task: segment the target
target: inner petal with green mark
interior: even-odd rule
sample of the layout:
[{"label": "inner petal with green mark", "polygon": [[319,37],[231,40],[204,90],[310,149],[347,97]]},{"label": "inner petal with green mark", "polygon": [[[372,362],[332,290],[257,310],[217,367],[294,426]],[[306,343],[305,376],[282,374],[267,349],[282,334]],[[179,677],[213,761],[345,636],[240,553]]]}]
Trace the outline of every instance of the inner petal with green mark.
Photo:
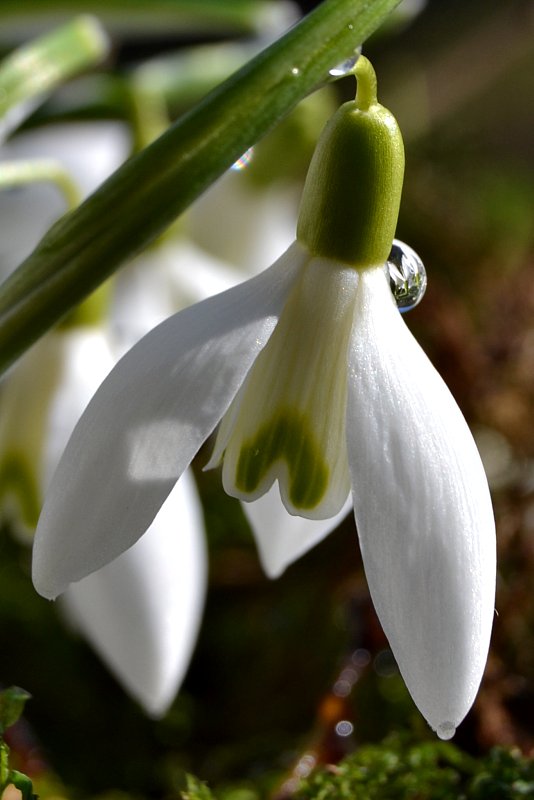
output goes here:
[{"label": "inner petal with green mark", "polygon": [[310,257],[291,293],[273,335],[258,357],[233,403],[222,421],[209,468],[223,461],[223,484],[227,493],[243,500],[254,500],[266,493],[274,481],[278,481],[282,499],[289,513],[315,519],[329,518],[340,510],[350,490],[346,448],[345,421],[347,386],[347,354],[352,328],[354,301],[359,273],[327,259]]}]

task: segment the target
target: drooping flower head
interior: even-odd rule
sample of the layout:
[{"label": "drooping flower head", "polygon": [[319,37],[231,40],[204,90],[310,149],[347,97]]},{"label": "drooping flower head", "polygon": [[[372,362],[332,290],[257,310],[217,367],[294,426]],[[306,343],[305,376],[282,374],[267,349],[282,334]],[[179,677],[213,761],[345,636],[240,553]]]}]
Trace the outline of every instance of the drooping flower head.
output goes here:
[{"label": "drooping flower head", "polygon": [[[302,201],[296,241],[272,267],[255,278],[177,314],[158,326],[128,352],[101,386],[75,430],[53,480],[37,531],[34,553],[34,582],[39,592],[50,598],[120,554],[143,534],[174,485],[207,437],[221,422],[210,466],[221,463],[225,490],[249,503],[263,503],[276,483],[287,512],[304,520],[296,541],[284,544],[274,535],[273,575],[322,536],[352,497],[364,566],[375,606],[411,695],[433,729],[449,739],[473,702],[485,664],[492,619],[495,577],[494,524],[486,479],[471,434],[453,398],[406,327],[392,297],[386,267],[398,216],[404,165],[402,138],[392,114],[377,103],[375,74],[365,58],[356,63],[357,99],[342,106],[327,126],[313,158]],[[265,538],[259,543],[264,562],[270,562]]]}]

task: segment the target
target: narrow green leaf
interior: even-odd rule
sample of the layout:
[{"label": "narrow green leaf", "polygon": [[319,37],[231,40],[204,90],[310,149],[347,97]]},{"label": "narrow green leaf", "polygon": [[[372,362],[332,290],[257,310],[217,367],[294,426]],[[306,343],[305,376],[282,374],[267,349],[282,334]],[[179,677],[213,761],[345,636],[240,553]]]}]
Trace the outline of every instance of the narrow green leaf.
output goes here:
[{"label": "narrow green leaf", "polygon": [[328,70],[347,58],[379,25],[400,0],[326,0],[281,39],[256,57],[209,94],[198,106],[179,120],[152,144],[124,165],[78,208],[60,220],[43,239],[37,248],[0,289],[0,369],[5,369],[18,355],[96,287],[125,261],[150,243],[218,177],[304,97],[328,78]]}]

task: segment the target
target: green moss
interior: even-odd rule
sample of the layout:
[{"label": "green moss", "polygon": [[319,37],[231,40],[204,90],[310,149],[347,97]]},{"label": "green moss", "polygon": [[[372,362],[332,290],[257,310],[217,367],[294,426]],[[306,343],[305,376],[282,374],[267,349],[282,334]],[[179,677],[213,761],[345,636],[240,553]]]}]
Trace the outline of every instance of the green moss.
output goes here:
[{"label": "green moss", "polygon": [[323,459],[309,423],[305,416],[292,409],[283,409],[259,430],[255,438],[244,444],[241,450],[237,466],[236,485],[239,490],[249,493],[254,492],[273,464],[281,459],[286,462],[289,473],[289,496],[292,503],[296,508],[309,509],[316,507],[326,492],[329,475],[329,470]]},{"label": "green moss", "polygon": [[464,753],[450,743],[438,742],[409,743],[399,737],[391,737],[382,744],[363,747],[340,764],[336,773],[322,769],[317,771],[306,781],[295,795],[295,800],[360,800],[479,800],[517,800],[534,794],[534,762],[521,756],[519,751],[496,748],[486,757],[478,761]]},{"label": "green moss", "polygon": [[[496,800],[518,800],[534,796],[534,760],[523,757],[517,750],[493,749],[486,757],[476,760],[448,742],[430,741],[415,743],[398,736],[392,736],[379,745],[366,745],[333,768],[322,768],[315,771],[292,796],[296,800],[393,800]],[[223,800],[223,795],[218,793],[214,795],[201,783],[189,778],[187,793],[183,793],[184,800]],[[226,790],[224,800],[233,800],[231,790]],[[252,793],[249,800],[256,800]]]}]

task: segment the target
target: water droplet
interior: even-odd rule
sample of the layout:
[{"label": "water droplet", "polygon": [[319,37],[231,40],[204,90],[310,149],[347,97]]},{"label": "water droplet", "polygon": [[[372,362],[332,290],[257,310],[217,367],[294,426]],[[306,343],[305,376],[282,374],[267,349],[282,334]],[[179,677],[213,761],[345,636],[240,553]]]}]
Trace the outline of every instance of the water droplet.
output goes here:
[{"label": "water droplet", "polygon": [[414,308],[421,300],[424,295],[427,284],[426,270],[422,261],[415,251],[403,242],[395,239],[386,264],[391,289],[399,310],[404,313]]},{"label": "water droplet", "polygon": [[454,735],[456,731],[454,724],[450,722],[444,722],[439,725],[438,726],[436,731],[439,738],[443,740],[447,740],[451,739]]},{"label": "water droplet", "polygon": [[291,70],[292,75],[297,76],[300,74],[300,69],[297,67],[293,67]]},{"label": "water droplet", "polygon": [[353,732],[354,728],[353,724],[349,721],[343,720],[336,724],[335,730],[337,735],[344,737],[350,736]]},{"label": "water droplet", "polygon": [[361,53],[361,47],[355,51],[354,55],[346,59],[331,69],[329,70],[329,74],[334,77],[339,77],[350,74],[354,67]]},{"label": "water droplet", "polygon": [[248,167],[253,157],[254,152],[254,148],[251,147],[232,165],[231,169],[235,171],[242,171]]}]

